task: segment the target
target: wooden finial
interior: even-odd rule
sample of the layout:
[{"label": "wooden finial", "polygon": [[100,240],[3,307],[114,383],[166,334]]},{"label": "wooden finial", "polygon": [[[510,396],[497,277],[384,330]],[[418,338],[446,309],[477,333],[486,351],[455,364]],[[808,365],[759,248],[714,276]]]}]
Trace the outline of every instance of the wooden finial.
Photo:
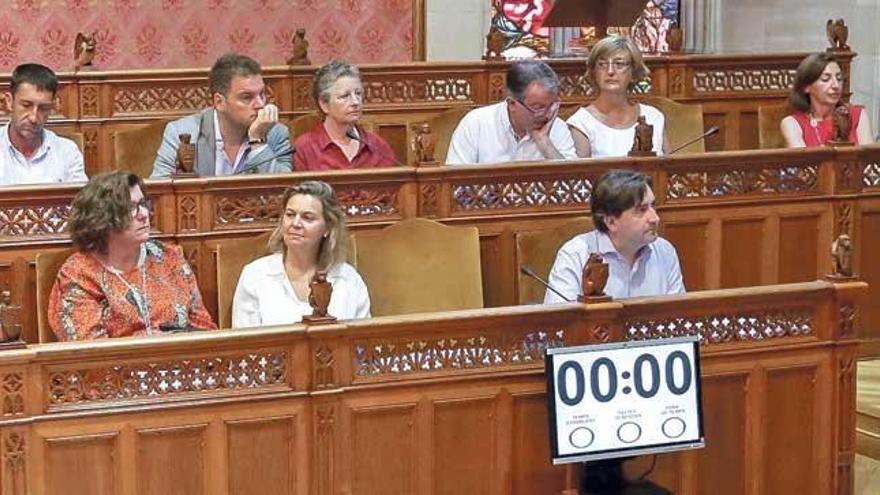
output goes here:
[{"label": "wooden finial", "polygon": [[195,172],[196,150],[196,145],[191,142],[191,135],[187,133],[178,135],[180,142],[177,150],[176,159],[176,169],[174,175],[176,177],[193,177],[197,175]]},{"label": "wooden finial", "polygon": [[74,71],[76,72],[85,69],[94,69],[93,60],[95,56],[97,43],[94,31],[87,35],[78,31],[75,41],[74,50]]},{"label": "wooden finial", "polygon": [[430,124],[426,122],[413,124],[412,129],[416,134],[412,141],[412,148],[416,162],[416,166],[421,167],[425,167],[440,166],[435,158],[436,136],[432,132]]},{"label": "wooden finial", "polygon": [[306,39],[306,30],[303,28],[298,28],[293,39],[293,45],[292,56],[287,60],[287,64],[294,66],[311,65],[308,53],[309,42]]},{"label": "wooden finial", "polygon": [[634,140],[632,148],[628,155],[631,156],[656,156],[656,152],[653,149],[653,125],[647,123],[645,115],[640,115],[635,126]]},{"label": "wooden finial", "polygon": [[507,37],[496,26],[492,25],[486,37],[486,51],[482,58],[487,61],[493,61],[504,60],[502,53],[507,42]]},{"label": "wooden finial", "polygon": [[21,348],[25,346],[24,342],[21,339],[21,333],[22,329],[21,322],[21,305],[12,305],[11,291],[7,289],[0,292],[0,342],[0,350],[14,348]]},{"label": "wooden finial", "polygon": [[825,277],[826,279],[836,281],[855,279],[852,262],[853,256],[852,252],[853,248],[851,238],[846,234],[840,234],[831,245],[831,252],[834,270],[832,274]]},{"label": "wooden finial", "polygon": [[828,19],[826,25],[826,34],[830,45],[826,52],[846,52],[850,50],[850,48],[847,44],[848,34],[848,28],[843,19],[838,19],[835,21]]}]

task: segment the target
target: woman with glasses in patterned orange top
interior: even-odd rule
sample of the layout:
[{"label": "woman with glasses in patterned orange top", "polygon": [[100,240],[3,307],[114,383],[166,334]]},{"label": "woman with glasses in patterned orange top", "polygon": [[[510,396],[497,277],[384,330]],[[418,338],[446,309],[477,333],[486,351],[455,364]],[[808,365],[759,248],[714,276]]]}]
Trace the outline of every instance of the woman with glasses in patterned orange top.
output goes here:
[{"label": "woman with glasses in patterned orange top", "polygon": [[95,175],[73,199],[70,221],[71,238],[78,251],[67,259],[60,269],[49,299],[48,317],[49,325],[60,341],[81,340],[151,334],[172,330],[215,329],[215,324],[203,305],[194,275],[179,247],[150,240],[150,214],[153,206],[145,194],[143,181],[136,175],[122,171]]},{"label": "woman with glasses in patterned orange top", "polygon": [[632,148],[637,120],[644,115],[647,124],[653,125],[653,152],[662,153],[665,147],[664,131],[665,119],[662,113],[654,107],[633,101],[631,97],[636,85],[649,76],[649,71],[643,61],[641,53],[630,37],[609,36],[597,43],[588,56],[586,79],[596,99],[588,106],[579,108],[567,121],[579,157],[613,157],[626,156]]}]

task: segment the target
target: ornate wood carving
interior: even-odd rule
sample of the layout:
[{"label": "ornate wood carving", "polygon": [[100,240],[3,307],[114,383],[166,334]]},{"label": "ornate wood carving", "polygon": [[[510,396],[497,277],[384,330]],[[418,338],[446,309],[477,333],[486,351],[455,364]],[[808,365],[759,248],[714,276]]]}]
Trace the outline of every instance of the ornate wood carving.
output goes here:
[{"label": "ornate wood carving", "polygon": [[506,75],[503,73],[493,73],[489,75],[488,88],[488,98],[490,102],[494,102],[502,100],[506,97]]},{"label": "ornate wood carving", "polygon": [[318,470],[315,482],[315,493],[323,495],[328,495],[332,493],[332,482],[335,475],[334,464],[334,436],[336,413],[335,405],[327,403],[318,405],[316,409],[317,417],[317,441],[315,445],[315,465]]},{"label": "ornate wood carving", "polygon": [[314,102],[311,94],[312,82],[312,78],[296,78],[293,82],[293,106],[295,110],[307,110],[314,109]]},{"label": "ornate wood carving", "polygon": [[314,353],[314,373],[313,380],[315,389],[324,389],[336,387],[333,367],[335,363],[334,357],[332,349],[325,345],[321,345]]},{"label": "ornate wood carving", "polygon": [[835,233],[835,238],[840,235],[845,234],[852,237],[852,233],[851,229],[852,225],[852,218],[853,202],[843,202],[834,204],[834,211],[836,220],[835,225],[836,228]]},{"label": "ornate wood carving", "polygon": [[477,183],[457,182],[453,184],[453,209],[457,211],[496,210],[541,207],[583,207],[588,206],[594,178],[582,175],[575,176],[528,180],[511,180],[507,182]]},{"label": "ornate wood carving", "polygon": [[851,356],[841,356],[838,361],[838,405],[837,409],[839,417],[838,430],[838,450],[837,454],[838,488],[836,493],[843,494],[851,493],[853,485],[853,470],[855,439],[855,421],[854,400],[856,385],[855,371],[856,367],[856,360]]},{"label": "ornate wood carving", "polygon": [[698,70],[694,71],[693,84],[695,92],[700,93],[773,91],[787,91],[793,85],[796,69],[780,69],[762,68],[749,70],[736,69]]},{"label": "ornate wood carving", "polygon": [[99,117],[99,85],[80,85],[80,116],[87,118]]},{"label": "ornate wood carving", "polygon": [[761,312],[750,312],[723,314],[699,315],[658,320],[635,320],[625,322],[625,335],[627,340],[647,340],[674,337],[698,335],[704,345],[743,341],[755,341],[812,335],[815,331],[812,309],[808,308]]},{"label": "ornate wood carving", "polygon": [[0,407],[2,407],[2,415],[5,417],[19,416],[24,414],[24,387],[23,372],[11,372],[3,375],[2,380],[2,388],[0,388],[0,397],[2,397],[2,403],[0,403]]},{"label": "ornate wood carving", "polygon": [[412,103],[441,102],[453,102],[457,103],[474,102],[472,79],[455,77],[445,78],[440,78],[424,77],[426,78],[388,79],[364,81],[365,99],[366,104]]},{"label": "ornate wood carving", "polygon": [[368,189],[358,187],[346,188],[341,187],[337,189],[337,196],[349,218],[364,217],[390,217],[399,216],[400,212],[399,201],[399,186],[393,185],[389,186],[377,185]]},{"label": "ornate wood carving", "polygon": [[82,130],[83,134],[84,148],[83,152],[88,163],[93,163],[99,159],[99,152],[98,148],[99,132],[99,128],[85,128]]},{"label": "ornate wood carving", "polygon": [[70,209],[70,205],[49,205],[47,206],[18,206],[0,207],[0,237],[13,236],[19,241],[22,237],[61,234],[67,231]]},{"label": "ornate wood carving", "polygon": [[185,111],[195,112],[208,106],[210,96],[207,86],[203,84],[193,84],[183,85],[178,83],[173,85],[163,86],[152,85],[148,86],[125,86],[114,88],[113,99],[113,115],[136,114]]},{"label": "ornate wood carving", "polygon": [[670,172],[668,176],[667,199],[773,194],[771,195],[813,192],[818,190],[818,165],[809,165],[791,166],[751,166],[736,170],[727,169],[715,171]]},{"label": "ornate wood carving", "polygon": [[866,163],[863,172],[863,182],[864,186],[869,187],[876,187],[880,186],[880,163]]},{"label": "ornate wood carving", "polygon": [[179,216],[178,220],[179,230],[182,232],[198,230],[198,222],[199,210],[198,197],[189,195],[179,198]]},{"label": "ornate wood carving", "polygon": [[578,98],[587,98],[592,96],[592,89],[588,83],[582,71],[578,73],[559,74],[560,84],[560,96],[573,99]]},{"label": "ornate wood carving", "polygon": [[594,326],[591,330],[593,341],[595,343],[607,343],[611,341],[611,334],[610,329],[606,326],[608,325],[601,324]]},{"label": "ornate wood carving", "polygon": [[23,495],[27,492],[26,477],[26,446],[27,431],[23,429],[4,429],[2,436],[3,454],[3,465],[2,486],[4,494],[17,495]]},{"label": "ornate wood carving", "polygon": [[682,67],[678,67],[670,70],[669,76],[670,84],[670,96],[675,97],[681,97],[685,96],[685,69]]},{"label": "ornate wood carving", "polygon": [[840,191],[853,191],[861,189],[864,180],[862,176],[863,169],[861,165],[855,162],[849,162],[843,161],[838,162],[837,175],[837,181]]},{"label": "ornate wood carving", "polygon": [[226,226],[236,227],[242,224],[258,224],[273,225],[277,223],[280,217],[280,204],[282,192],[261,194],[218,196],[215,200],[215,206],[214,227],[222,228]]},{"label": "ornate wood carving", "polygon": [[850,304],[844,304],[839,307],[840,319],[840,338],[855,337],[855,323],[858,313],[858,307]]},{"label": "ornate wood carving", "polygon": [[189,359],[172,359],[164,361],[145,361],[137,363],[90,368],[71,368],[50,372],[46,386],[50,408],[69,405],[93,404],[98,405],[116,402],[153,400],[164,402],[170,397],[205,393],[216,396],[221,389],[230,392],[271,388],[276,389],[285,384],[286,368],[286,356],[283,350],[266,350],[260,352],[226,356],[213,356]]},{"label": "ornate wood carving", "polygon": [[355,372],[357,377],[377,377],[385,375],[399,376],[404,374],[437,372],[441,371],[527,365],[543,362],[544,351],[548,348],[564,345],[566,333],[562,330],[523,331],[518,334],[476,335],[430,339],[410,339],[406,338],[355,342]]},{"label": "ornate wood carving", "polygon": [[439,207],[440,185],[436,183],[429,183],[427,184],[421,184],[420,189],[419,211],[419,215],[425,217],[435,217],[439,215]]}]

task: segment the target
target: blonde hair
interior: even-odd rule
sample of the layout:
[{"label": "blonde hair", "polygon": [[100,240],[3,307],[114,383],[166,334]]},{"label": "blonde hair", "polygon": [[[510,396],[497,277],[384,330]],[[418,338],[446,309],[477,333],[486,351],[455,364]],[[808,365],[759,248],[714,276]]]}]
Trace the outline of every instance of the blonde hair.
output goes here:
[{"label": "blonde hair", "polygon": [[637,84],[649,77],[650,71],[645,64],[641,53],[639,49],[629,37],[617,36],[608,36],[597,43],[591,50],[588,57],[585,78],[590,87],[596,92],[598,91],[598,86],[595,80],[594,74],[598,60],[606,60],[615,53],[621,51],[628,53],[631,61],[631,80],[628,88],[631,92]]},{"label": "blonde hair", "polygon": [[322,203],[322,214],[328,229],[328,236],[321,241],[317,263],[318,269],[326,270],[335,264],[345,261],[347,245],[347,229],[345,221],[345,214],[331,186],[323,181],[307,181],[285,189],[281,204],[281,213],[278,224],[269,239],[267,245],[271,252],[286,254],[287,247],[283,238],[282,224],[284,217],[284,211],[291,197],[300,194],[315,197]]}]

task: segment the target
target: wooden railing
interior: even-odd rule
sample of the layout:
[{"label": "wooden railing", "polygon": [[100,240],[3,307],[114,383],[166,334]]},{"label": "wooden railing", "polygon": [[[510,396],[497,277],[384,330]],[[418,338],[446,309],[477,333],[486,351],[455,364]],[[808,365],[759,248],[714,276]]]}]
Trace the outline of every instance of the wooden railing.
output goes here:
[{"label": "wooden railing", "polygon": [[[707,150],[758,149],[757,109],[759,105],[783,103],[793,80],[796,66],[806,53],[777,54],[704,54],[649,56],[645,59],[652,72],[647,94],[667,97],[682,102],[703,104],[705,126],[718,125],[722,131],[707,140]],[[115,132],[158,120],[168,120],[200,110],[208,105],[207,69],[184,70],[62,73],[56,124],[62,129],[83,132],[87,171],[91,174],[126,165],[114,163],[113,142]],[[389,65],[366,65],[361,67],[365,88],[365,109],[367,113],[401,117],[395,130],[395,118],[385,119],[383,129],[401,157],[405,156],[406,142],[396,138],[405,133],[407,115],[429,116],[446,109],[461,106],[471,107],[499,101],[504,98],[506,64],[502,62],[433,62]],[[264,75],[270,98],[277,104],[284,119],[314,112],[310,90],[315,67],[265,67]],[[590,89],[584,78],[584,59],[550,60],[560,77],[564,104],[580,104],[590,100]],[[848,93],[850,64],[855,52],[840,54]],[[10,76],[0,77],[0,90],[6,89]],[[7,109],[0,109],[1,117]]]},{"label": "wooden railing", "polygon": [[554,493],[573,488],[564,468],[549,464],[543,354],[546,347],[694,335],[701,337],[705,450],[660,455],[651,478],[678,494],[733,493],[848,493],[853,485],[856,329],[853,315],[866,284],[811,282],[789,285],[691,293],[681,297],[625,300],[593,305],[522,306],[342,322],[319,327],[283,327],[72,343],[42,344],[0,354],[0,483],[3,495],[41,494],[185,494]]},{"label": "wooden railing", "polygon": [[[277,223],[280,195],[285,186],[316,177],[335,185],[354,232],[381,228],[405,218],[428,217],[453,225],[474,225],[480,228],[485,306],[506,306],[519,302],[514,234],[550,229],[571,218],[588,214],[590,191],[600,175],[610,168],[639,168],[652,176],[664,235],[678,248],[688,290],[727,288],[813,280],[832,271],[830,245],[840,233],[853,238],[855,272],[871,285],[871,297],[880,297],[880,264],[872,254],[880,239],[880,146],[863,147],[714,153],[651,158],[433,168],[394,168],[377,170],[150,182],[146,188],[158,206],[153,218],[154,237],[180,242],[197,274],[207,307],[216,314],[217,301],[214,250],[218,240],[247,236],[270,229]],[[68,205],[78,186],[5,188],[0,200],[0,289],[11,289],[13,301],[26,309],[23,324],[27,341],[36,342],[35,279],[33,261],[37,252],[70,246],[67,232]],[[880,330],[880,308],[869,304],[860,315],[866,327]]]}]

